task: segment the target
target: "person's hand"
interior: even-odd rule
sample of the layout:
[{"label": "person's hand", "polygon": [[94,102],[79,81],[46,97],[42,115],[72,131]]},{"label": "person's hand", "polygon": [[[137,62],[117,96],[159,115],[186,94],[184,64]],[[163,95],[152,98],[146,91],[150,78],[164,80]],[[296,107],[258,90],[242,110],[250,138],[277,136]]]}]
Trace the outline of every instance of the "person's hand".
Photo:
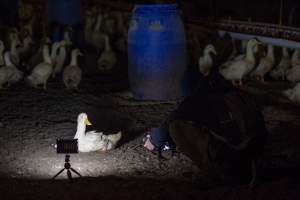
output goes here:
[{"label": "person's hand", "polygon": [[148,150],[152,151],[156,148],[155,147],[151,142],[149,137],[148,136],[144,145],[144,148],[145,146]]}]

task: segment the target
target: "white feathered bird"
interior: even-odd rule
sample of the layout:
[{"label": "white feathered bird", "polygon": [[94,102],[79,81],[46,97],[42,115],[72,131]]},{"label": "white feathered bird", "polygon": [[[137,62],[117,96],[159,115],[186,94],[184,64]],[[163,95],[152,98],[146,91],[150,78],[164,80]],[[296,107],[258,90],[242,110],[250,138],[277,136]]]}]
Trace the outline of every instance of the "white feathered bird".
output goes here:
[{"label": "white feathered bird", "polygon": [[278,79],[285,80],[286,73],[287,71],[291,66],[291,57],[286,47],[283,47],[282,50],[282,57],[279,64],[277,65],[275,69],[271,71],[270,76],[275,79],[278,80]]},{"label": "white feathered bird", "polygon": [[267,55],[265,57],[261,58],[259,64],[255,70],[253,71],[252,76],[253,76],[258,80],[264,82],[264,78],[265,74],[269,72],[274,66],[275,62],[274,53],[274,46],[270,44],[268,44],[268,46]]},{"label": "white feathered bird", "polygon": [[284,92],[283,90],[283,95],[284,95],[290,99],[290,100],[296,104],[299,104],[300,106],[300,83],[297,83],[295,87],[290,89],[285,90]]},{"label": "white feathered bird", "polygon": [[0,89],[1,89],[5,88],[2,86],[7,83],[8,85],[9,86],[11,78],[13,77],[14,71],[11,67],[8,66],[11,65],[10,56],[8,52],[6,52],[4,56],[5,64],[8,63],[8,65],[4,65],[6,66],[0,68]]},{"label": "white feathered bird", "polygon": [[300,80],[300,65],[297,66],[297,65],[287,70],[286,75],[286,79],[291,82],[299,82]]},{"label": "white feathered bird", "polygon": [[34,68],[31,73],[27,78],[27,79],[31,85],[35,88],[39,87],[38,86],[38,85],[43,84],[43,87],[46,91],[47,87],[47,82],[49,78],[52,73],[53,69],[52,62],[49,52],[49,47],[46,45],[44,45],[43,50],[43,62],[34,67]]},{"label": "white feathered bird", "polygon": [[200,73],[201,73],[205,76],[207,76],[210,72],[211,69],[213,65],[213,60],[210,54],[211,53],[215,54],[216,55],[217,53],[213,45],[212,44],[208,44],[204,49],[203,54],[199,59],[198,64],[199,69]]},{"label": "white feathered bird", "polygon": [[300,57],[299,53],[300,55],[300,50],[299,49],[295,49],[292,55],[291,62],[292,67],[299,66],[300,64]]},{"label": "white feathered bird", "polygon": [[107,35],[103,35],[105,43],[104,50],[98,59],[97,64],[99,69],[102,70],[109,70],[115,67],[117,60],[115,52],[112,49],[110,43],[109,36]]},{"label": "white feathered bird", "polygon": [[55,78],[57,74],[61,73],[63,67],[66,61],[67,51],[66,53],[66,48],[67,42],[64,40],[62,40],[59,44],[59,52],[57,56],[56,57],[53,70],[52,75],[53,78]]},{"label": "white feathered bird", "polygon": [[80,84],[82,77],[82,71],[78,65],[77,58],[78,56],[82,56],[82,54],[79,49],[74,49],[73,51],[72,49],[71,61],[69,65],[65,67],[63,74],[63,81],[67,89],[77,89],[79,84]]},{"label": "white feathered bird", "polygon": [[225,79],[230,80],[231,80],[234,85],[236,85],[236,80],[240,86],[242,83],[242,78],[250,72],[252,71],[255,66],[255,59],[253,51],[261,43],[255,39],[248,40],[246,52],[246,56],[241,56],[241,58],[232,60],[225,63],[220,67],[219,72],[223,75]]},{"label": "white feathered bird", "polygon": [[115,134],[108,135],[104,135],[103,132],[99,132],[93,131],[86,132],[86,127],[87,125],[91,125],[91,123],[88,118],[87,114],[83,113],[82,113],[78,115],[77,122],[77,130],[74,139],[78,139],[78,148],[79,152],[83,152],[102,151],[107,151],[115,148],[122,136],[122,132],[121,131]]},{"label": "white feathered bird", "polygon": [[4,59],[4,55],[3,55],[5,48],[5,46],[2,40],[0,40],[0,66],[3,66],[5,64]]}]

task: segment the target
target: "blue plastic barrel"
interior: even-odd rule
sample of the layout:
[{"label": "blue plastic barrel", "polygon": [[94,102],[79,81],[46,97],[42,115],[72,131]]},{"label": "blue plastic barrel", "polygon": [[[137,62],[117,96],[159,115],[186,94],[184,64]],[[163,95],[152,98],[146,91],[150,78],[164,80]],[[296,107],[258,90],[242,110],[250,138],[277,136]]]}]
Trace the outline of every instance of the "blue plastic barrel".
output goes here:
[{"label": "blue plastic barrel", "polygon": [[148,4],[144,5],[136,5],[133,11],[133,15],[131,21],[128,34],[128,59],[129,63],[128,70],[130,87],[133,94],[136,99],[145,100],[172,100],[180,98],[184,95],[183,82],[184,74],[186,67],[186,41],[184,27],[176,4]]},{"label": "blue plastic barrel", "polygon": [[53,22],[57,22],[63,25],[75,25],[79,23],[80,23],[81,15],[81,0],[48,0],[47,2],[47,6],[48,20],[50,23]]}]

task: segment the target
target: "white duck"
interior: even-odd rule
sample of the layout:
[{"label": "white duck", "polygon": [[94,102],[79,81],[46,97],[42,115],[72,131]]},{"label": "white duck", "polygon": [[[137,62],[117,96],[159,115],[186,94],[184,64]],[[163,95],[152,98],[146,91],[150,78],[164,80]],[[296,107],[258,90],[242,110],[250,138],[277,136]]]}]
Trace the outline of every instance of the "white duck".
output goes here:
[{"label": "white duck", "polygon": [[13,75],[11,77],[8,83],[8,87],[11,83],[16,83],[20,81],[23,77],[24,74],[12,63],[11,58],[11,53],[9,52],[5,52],[5,56],[4,54],[5,60],[5,66],[9,68],[13,71]]},{"label": "white duck", "polygon": [[57,74],[61,73],[63,67],[65,63],[67,54],[66,52],[66,48],[67,42],[63,40],[59,43],[59,53],[56,58],[55,61],[56,61],[54,67],[52,74],[52,77],[55,78]]},{"label": "white duck", "polygon": [[63,81],[67,89],[77,89],[82,77],[82,71],[79,67],[77,62],[77,58],[78,56],[82,56],[82,54],[79,49],[74,49],[73,51],[72,49],[71,61],[69,65],[65,67],[63,74]]},{"label": "white duck", "polygon": [[[10,81],[14,73],[14,72],[13,68],[9,67],[9,65],[7,65],[5,66],[0,68],[0,89],[1,89],[5,88],[2,86],[7,83],[8,83],[9,86],[10,82]],[[6,52],[4,56],[5,63],[11,64],[10,63],[10,56],[8,52]]]},{"label": "white duck", "polygon": [[113,149],[117,144],[121,138],[122,134],[121,132],[114,134],[109,135],[105,135],[101,132],[92,131],[86,132],[86,125],[91,125],[90,120],[89,122],[87,114],[83,113],[82,113],[78,115],[77,122],[77,130],[74,139],[78,139],[78,148],[79,152],[83,152],[102,151],[107,151]]},{"label": "white duck", "polygon": [[105,46],[104,47],[104,51],[103,51],[98,59],[97,64],[99,69],[102,70],[109,70],[115,67],[117,60],[115,52],[111,49],[110,43],[108,35],[104,35]]},{"label": "white duck", "polygon": [[233,48],[231,53],[228,58],[228,60],[231,60],[235,58],[237,54],[236,42],[235,41],[233,37],[231,41],[232,42],[232,46]]},{"label": "white duck", "polygon": [[253,52],[256,47],[257,49],[258,44],[261,44],[256,39],[252,39],[248,41],[246,52],[246,56],[238,60],[235,60],[224,63],[220,68],[219,71],[224,77],[225,79],[230,80],[231,80],[234,85],[236,85],[236,81],[238,81],[238,85],[242,85],[242,78],[251,71],[255,66],[255,59],[254,54]]},{"label": "white duck", "polygon": [[51,52],[50,56],[52,65],[54,66],[56,64],[57,60],[57,53],[59,49],[60,45],[60,42],[54,42],[51,47]]},{"label": "white duck", "polygon": [[15,66],[18,66],[20,64],[20,60],[18,51],[17,50],[17,46],[20,45],[20,41],[18,39],[14,38],[12,38],[10,45],[10,50],[11,60]]},{"label": "white duck", "polygon": [[271,71],[270,76],[275,79],[278,79],[285,80],[285,76],[288,69],[290,68],[291,64],[291,57],[286,47],[283,47],[282,50],[282,57],[279,64],[277,65],[275,69]]},{"label": "white duck", "polygon": [[35,88],[37,88],[39,84],[43,84],[43,88],[46,89],[47,81],[52,73],[53,66],[52,65],[52,61],[49,52],[49,47],[46,45],[44,45],[43,50],[43,62],[39,64],[33,69],[31,74],[27,77],[27,79],[31,85]]},{"label": "white duck", "polygon": [[123,18],[122,13],[118,12],[116,16],[117,16],[117,24],[116,29],[119,35],[119,38],[116,40],[114,44],[117,50],[124,53],[127,52],[127,42],[128,32],[125,26],[124,27],[124,22]]},{"label": "white duck", "polygon": [[70,33],[74,32],[73,31],[73,28],[71,26],[67,26],[66,28],[65,26],[64,33],[64,41],[65,41],[67,46],[71,46],[72,44],[71,38],[70,37]]},{"label": "white duck", "polygon": [[213,65],[213,60],[210,54],[210,53],[217,54],[215,49],[213,45],[212,44],[208,44],[204,49],[203,54],[199,59],[198,64],[199,69],[200,73],[201,73],[205,76],[209,75],[211,68]]},{"label": "white duck", "polygon": [[92,41],[91,41],[93,46],[98,49],[96,50],[99,51],[103,49],[104,45],[104,35],[101,31],[100,29],[103,21],[103,17],[101,13],[99,12],[96,19],[96,23],[92,32],[91,37]]},{"label": "white duck", "polygon": [[299,82],[300,80],[300,64],[299,66],[295,66],[290,69],[287,70],[286,74],[286,78],[288,81],[295,82]]},{"label": "white duck", "polygon": [[283,90],[283,95],[287,96],[290,100],[296,104],[299,104],[300,106],[300,83],[297,83],[295,87],[294,88],[288,89],[284,91]]},{"label": "white duck", "polygon": [[300,57],[299,53],[300,55],[300,50],[299,49],[295,49],[292,55],[291,62],[292,67],[299,66],[300,64]]},{"label": "white duck", "polygon": [[264,82],[264,78],[265,74],[269,72],[274,66],[275,62],[274,53],[274,46],[270,44],[268,44],[268,46],[267,55],[261,59],[257,68],[253,71],[252,76],[253,76],[258,80]]},{"label": "white duck", "polygon": [[2,40],[0,40],[0,66],[3,66],[5,64],[4,59],[3,53],[4,53],[5,46]]},{"label": "white duck", "polygon": [[92,30],[94,22],[94,19],[91,14],[86,14],[85,20],[84,31],[84,38],[86,43],[88,44],[92,44],[92,40],[93,30]]}]

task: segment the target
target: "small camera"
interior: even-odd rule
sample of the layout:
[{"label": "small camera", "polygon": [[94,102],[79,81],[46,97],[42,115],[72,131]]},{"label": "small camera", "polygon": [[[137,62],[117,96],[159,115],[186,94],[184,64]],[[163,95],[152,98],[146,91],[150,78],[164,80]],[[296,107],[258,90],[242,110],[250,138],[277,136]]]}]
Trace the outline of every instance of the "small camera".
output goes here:
[{"label": "small camera", "polygon": [[57,139],[56,142],[57,147],[56,149],[58,154],[65,154],[78,153],[78,139]]}]

